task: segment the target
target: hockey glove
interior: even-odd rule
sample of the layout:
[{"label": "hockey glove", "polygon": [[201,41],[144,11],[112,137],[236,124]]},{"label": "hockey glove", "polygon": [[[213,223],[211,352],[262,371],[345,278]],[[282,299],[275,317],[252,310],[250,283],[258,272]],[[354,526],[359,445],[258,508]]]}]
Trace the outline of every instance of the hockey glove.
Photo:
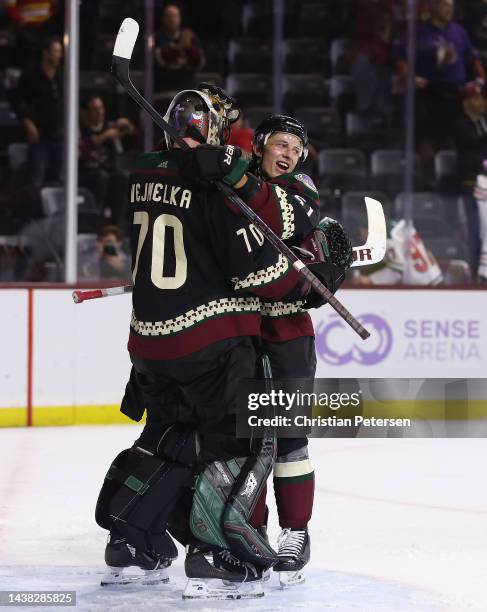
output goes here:
[{"label": "hockey glove", "polygon": [[239,182],[241,178],[245,175],[249,162],[249,158],[244,154],[242,150],[231,145],[222,146],[208,145],[202,145],[184,151],[180,168],[181,175],[186,179],[198,182],[205,182],[218,180],[222,180],[227,184],[231,186]]},{"label": "hockey glove", "polygon": [[[203,82],[198,85],[197,89],[209,96],[215,106],[223,107],[223,113],[229,124],[236,122],[240,116],[241,112],[237,105],[236,100],[230,96],[221,88],[209,83]],[[219,112],[222,108],[215,108]]]},{"label": "hockey glove", "polygon": [[[335,293],[344,281],[346,277],[346,271],[344,268],[323,262],[323,263],[309,265],[308,267],[334,295]],[[327,303],[326,299],[311,288],[305,298],[304,308],[309,309],[314,308],[318,308]]]},{"label": "hockey glove", "polygon": [[[350,240],[340,224],[331,218],[323,218],[316,228],[306,237],[301,245],[297,250],[304,260],[309,259],[308,267],[323,283],[334,294],[345,279],[347,269],[351,266],[353,259],[352,247]],[[302,293],[305,297],[305,308],[317,308],[326,303],[325,299],[314,291],[307,282],[303,287]]]}]

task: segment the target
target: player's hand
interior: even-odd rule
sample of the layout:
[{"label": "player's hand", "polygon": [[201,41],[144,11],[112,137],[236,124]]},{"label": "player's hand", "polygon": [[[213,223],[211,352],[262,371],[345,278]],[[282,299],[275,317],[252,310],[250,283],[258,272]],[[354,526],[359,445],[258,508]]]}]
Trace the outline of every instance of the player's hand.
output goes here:
[{"label": "player's hand", "polygon": [[[308,265],[309,270],[314,273],[328,289],[334,294],[345,280],[346,276],[346,272],[345,268],[331,264],[331,263],[322,262]],[[308,292],[304,297],[304,309],[318,308],[327,303],[327,300],[309,286],[308,288]]]},{"label": "player's hand", "polygon": [[349,237],[339,222],[329,217],[322,218],[317,227],[324,234],[325,240],[320,242],[324,257],[324,261],[347,270],[351,265],[353,261],[353,252],[351,242]]},{"label": "player's hand", "polygon": [[218,180],[222,180],[229,185],[232,186],[239,182],[245,174],[249,163],[249,159],[240,148],[231,145],[219,146],[204,144],[183,152],[180,172],[183,177],[196,182],[209,182]]},{"label": "player's hand", "polygon": [[[303,260],[309,268],[333,294],[344,281],[346,271],[350,266],[353,260],[353,254],[350,240],[340,223],[333,219],[325,217],[309,235],[303,241],[298,250],[300,258],[302,252],[309,256]],[[313,290],[310,283],[305,282],[302,287],[302,293],[305,298],[305,308],[317,308],[326,303],[325,299]]]},{"label": "player's hand", "polygon": [[240,116],[241,111],[238,107],[235,99],[227,94],[223,89],[210,83],[202,82],[197,87],[197,89],[207,94],[211,98],[216,99],[214,100],[224,106],[225,111],[225,115],[229,123],[231,124],[237,121]]}]

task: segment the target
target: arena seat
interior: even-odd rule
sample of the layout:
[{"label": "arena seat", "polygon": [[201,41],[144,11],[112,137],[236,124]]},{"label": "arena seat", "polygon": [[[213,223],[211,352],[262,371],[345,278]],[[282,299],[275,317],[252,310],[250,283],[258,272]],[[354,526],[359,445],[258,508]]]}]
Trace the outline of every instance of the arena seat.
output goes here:
[{"label": "arena seat", "polygon": [[318,73],[328,78],[330,74],[329,56],[326,42],[321,38],[292,38],[283,40],[283,69],[285,73]]},{"label": "arena seat", "polygon": [[240,105],[244,108],[248,106],[272,105],[272,80],[270,76],[259,74],[228,74],[226,82],[226,90],[229,95],[237,99]]},{"label": "arena seat", "polygon": [[357,149],[326,149],[319,152],[318,157],[318,168],[320,178],[325,179],[333,189],[338,189],[342,191],[346,191],[358,189],[363,189],[366,185],[367,167],[365,154],[361,151]]},{"label": "arena seat", "polygon": [[328,147],[335,148],[340,146],[343,140],[341,126],[340,118],[335,109],[327,107],[317,107],[313,106],[300,108],[295,111],[296,117],[302,121],[306,127],[310,138],[317,148]]},{"label": "arena seat", "polygon": [[284,76],[282,84],[283,98],[283,106],[287,113],[294,114],[296,108],[303,106],[326,106],[329,100],[329,85],[325,77],[319,74],[289,74]]},{"label": "arena seat", "polygon": [[253,38],[244,38],[240,39],[232,39],[229,43],[227,55],[229,72],[236,73],[241,73],[270,74],[272,67],[272,48],[269,42]]}]

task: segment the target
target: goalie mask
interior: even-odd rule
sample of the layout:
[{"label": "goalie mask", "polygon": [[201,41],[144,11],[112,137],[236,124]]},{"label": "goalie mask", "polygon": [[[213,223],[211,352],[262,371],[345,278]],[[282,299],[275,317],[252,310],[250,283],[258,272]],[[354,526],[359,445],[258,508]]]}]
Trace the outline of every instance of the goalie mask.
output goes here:
[{"label": "goalie mask", "polygon": [[[229,129],[229,124],[235,120],[230,109],[217,97],[212,95],[209,90],[184,90],[176,95],[171,102],[164,117],[165,121],[171,125],[181,137],[190,137],[202,144],[224,145],[228,139]],[[166,147],[171,148],[172,142],[170,135],[165,134]]]},{"label": "goalie mask", "polygon": [[261,149],[265,146],[271,135],[278,132],[289,133],[298,137],[302,143],[302,150],[300,158],[300,162],[304,162],[308,154],[308,138],[306,130],[303,124],[299,121],[291,117],[283,115],[271,115],[262,121],[256,128],[253,140],[253,145]]}]

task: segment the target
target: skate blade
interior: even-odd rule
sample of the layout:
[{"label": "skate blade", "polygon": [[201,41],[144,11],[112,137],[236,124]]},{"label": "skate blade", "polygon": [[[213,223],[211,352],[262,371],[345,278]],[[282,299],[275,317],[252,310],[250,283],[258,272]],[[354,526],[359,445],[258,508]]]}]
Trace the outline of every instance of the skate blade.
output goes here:
[{"label": "skate blade", "polygon": [[146,586],[151,586],[159,584],[167,584],[169,581],[169,576],[166,568],[161,568],[153,570],[144,570],[144,575],[142,579],[141,583]]},{"label": "skate blade", "polygon": [[294,586],[301,584],[305,582],[305,575],[303,570],[296,570],[298,571],[283,572],[279,572],[279,581],[281,588],[284,588]]},{"label": "skate blade", "polygon": [[131,585],[144,586],[153,586],[161,584],[165,584],[169,582],[169,576],[167,570],[164,568],[153,570],[143,570],[144,574],[126,574],[124,571],[125,568],[110,568],[102,579],[100,585],[104,587],[115,587]]},{"label": "skate blade", "polygon": [[216,579],[195,579],[193,578],[188,580],[182,596],[183,599],[199,599],[228,600],[247,599],[263,597],[264,593],[261,581],[250,582],[244,583],[240,582],[234,583],[223,583],[223,581]]}]

